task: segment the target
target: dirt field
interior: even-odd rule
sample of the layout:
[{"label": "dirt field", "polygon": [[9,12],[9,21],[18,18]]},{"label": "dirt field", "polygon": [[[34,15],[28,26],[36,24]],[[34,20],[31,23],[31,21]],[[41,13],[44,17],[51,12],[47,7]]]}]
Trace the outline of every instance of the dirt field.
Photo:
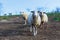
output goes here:
[{"label": "dirt field", "polygon": [[[2,22],[0,22],[0,40],[60,40],[60,22],[56,22],[56,21],[52,20],[53,17],[51,17],[49,18],[49,21],[46,27],[46,24],[42,26],[44,27],[44,29],[41,28],[38,28],[38,34],[35,36],[33,36],[31,32],[29,32],[29,27],[27,25],[24,25],[20,23],[22,22],[22,19],[20,18],[21,19],[20,22],[16,22],[16,21],[15,22],[5,22],[5,23],[4,22],[2,23]],[[12,20],[14,19],[12,18]],[[23,22],[24,23],[24,22]],[[46,28],[47,27],[47,28]]]}]

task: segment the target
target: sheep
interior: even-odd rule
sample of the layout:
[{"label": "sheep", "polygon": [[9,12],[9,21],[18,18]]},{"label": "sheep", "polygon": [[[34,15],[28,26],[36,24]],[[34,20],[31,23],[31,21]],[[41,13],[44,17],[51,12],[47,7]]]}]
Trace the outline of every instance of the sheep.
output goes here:
[{"label": "sheep", "polygon": [[30,31],[33,32],[34,37],[37,33],[37,28],[41,23],[41,19],[38,13],[36,12],[38,11],[31,11],[31,13],[28,18],[28,24],[33,25],[30,27]]},{"label": "sheep", "polygon": [[46,12],[42,12],[38,11],[39,14],[41,18],[41,28],[43,24],[48,22],[48,18],[47,14],[44,13]]},{"label": "sheep", "polygon": [[37,25],[35,26],[40,25],[41,20],[39,15],[36,10],[34,14],[32,11],[33,15],[32,13],[33,17],[33,25]]},{"label": "sheep", "polygon": [[25,26],[27,23],[28,16],[27,12],[21,12],[21,15],[25,21]]}]

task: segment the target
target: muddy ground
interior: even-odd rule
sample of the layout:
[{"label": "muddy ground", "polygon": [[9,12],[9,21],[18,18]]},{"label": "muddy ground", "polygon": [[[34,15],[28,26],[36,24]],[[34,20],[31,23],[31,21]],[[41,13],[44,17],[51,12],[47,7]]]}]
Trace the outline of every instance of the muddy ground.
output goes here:
[{"label": "muddy ground", "polygon": [[[38,28],[38,34],[35,36],[34,37],[30,31],[29,33],[29,26],[27,25],[22,24],[24,23],[24,21],[21,17],[20,20],[16,19],[19,21],[16,21],[17,20],[13,18],[10,20],[8,21],[14,21],[16,22],[0,22],[0,40],[60,40],[60,22],[57,22],[53,20],[53,17],[50,17],[49,20],[48,24],[43,25],[44,29],[42,28]],[[21,22],[22,22],[22,23],[21,24]]]}]

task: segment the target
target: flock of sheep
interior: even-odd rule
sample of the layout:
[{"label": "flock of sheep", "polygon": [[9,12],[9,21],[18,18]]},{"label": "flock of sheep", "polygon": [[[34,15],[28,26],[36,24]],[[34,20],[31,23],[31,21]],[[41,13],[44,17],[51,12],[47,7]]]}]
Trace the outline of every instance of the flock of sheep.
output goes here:
[{"label": "flock of sheep", "polygon": [[29,15],[28,16],[27,12],[22,12],[21,14],[25,21],[25,25],[26,24],[32,25],[30,27],[30,33],[31,31],[34,36],[37,35],[37,28],[42,26],[43,24],[48,22],[48,17],[46,13],[45,12],[35,11],[30,11]]}]

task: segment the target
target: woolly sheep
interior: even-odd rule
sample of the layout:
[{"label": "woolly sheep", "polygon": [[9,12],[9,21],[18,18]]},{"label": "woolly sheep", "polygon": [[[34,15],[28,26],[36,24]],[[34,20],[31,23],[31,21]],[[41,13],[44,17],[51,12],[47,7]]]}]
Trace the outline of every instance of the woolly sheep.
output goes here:
[{"label": "woolly sheep", "polygon": [[37,34],[37,28],[41,23],[41,19],[38,13],[36,12],[38,11],[31,11],[31,13],[28,18],[28,22],[31,26],[32,24],[32,27],[30,27],[30,31],[32,31],[34,36]]},{"label": "woolly sheep", "polygon": [[33,17],[33,25],[39,26],[41,23],[41,19],[38,13],[37,12],[36,10],[34,13],[32,11],[33,15],[32,13]]},{"label": "woolly sheep", "polygon": [[46,13],[44,12],[42,12],[38,11],[39,14],[41,18],[41,25],[43,25],[43,24],[48,22],[48,17]]},{"label": "woolly sheep", "polygon": [[25,21],[25,26],[27,24],[28,14],[25,12],[21,12],[21,14]]}]

